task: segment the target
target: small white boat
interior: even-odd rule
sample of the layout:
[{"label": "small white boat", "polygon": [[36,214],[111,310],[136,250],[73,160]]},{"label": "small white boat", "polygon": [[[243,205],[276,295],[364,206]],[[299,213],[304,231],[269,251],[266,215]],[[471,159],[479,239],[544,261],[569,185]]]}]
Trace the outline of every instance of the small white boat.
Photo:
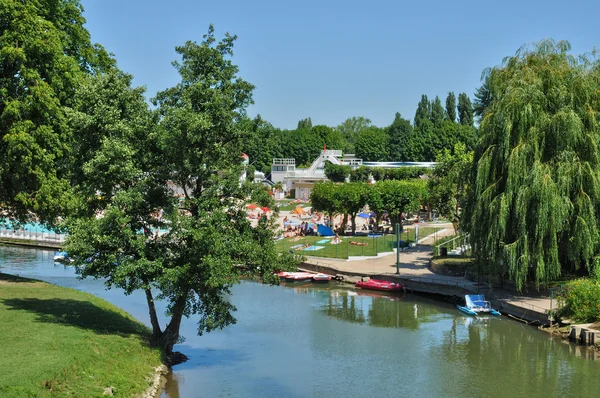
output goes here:
[{"label": "small white boat", "polygon": [[332,276],[326,274],[320,273],[316,274],[313,274],[312,276],[312,280],[315,282],[326,282],[331,281],[332,277]]},{"label": "small white boat", "polygon": [[485,300],[484,295],[465,295],[465,301],[466,305],[464,306],[457,305],[457,308],[462,312],[467,314],[476,316],[481,313],[495,315],[502,315],[498,310],[493,309],[490,302]]},{"label": "small white boat", "polygon": [[73,260],[71,259],[70,259],[67,252],[63,251],[56,251],[54,252],[54,256],[53,258],[54,262],[70,262]]}]

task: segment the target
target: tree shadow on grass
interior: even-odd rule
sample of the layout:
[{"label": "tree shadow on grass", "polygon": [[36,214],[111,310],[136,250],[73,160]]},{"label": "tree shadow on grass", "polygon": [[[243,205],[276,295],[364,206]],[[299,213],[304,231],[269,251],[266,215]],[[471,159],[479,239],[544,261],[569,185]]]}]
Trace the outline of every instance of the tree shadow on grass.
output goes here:
[{"label": "tree shadow on grass", "polygon": [[125,336],[134,334],[144,338],[148,338],[150,334],[148,329],[139,323],[117,312],[99,307],[89,302],[70,299],[60,299],[56,298],[48,299],[25,298],[23,299],[5,299],[0,301],[10,310],[25,311],[36,314],[38,322],[63,324],[90,330],[99,334],[112,334]]},{"label": "tree shadow on grass", "polygon": [[6,281],[4,282],[19,283],[31,283],[40,282],[42,281],[30,278],[25,278],[18,276],[7,274],[0,272],[0,282]]}]

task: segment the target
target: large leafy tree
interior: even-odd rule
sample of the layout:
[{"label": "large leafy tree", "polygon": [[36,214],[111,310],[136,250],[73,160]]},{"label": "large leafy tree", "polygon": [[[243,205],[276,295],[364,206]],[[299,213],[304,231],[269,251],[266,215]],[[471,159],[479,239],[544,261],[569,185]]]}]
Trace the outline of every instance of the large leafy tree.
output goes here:
[{"label": "large leafy tree", "polygon": [[375,127],[371,127],[363,130],[357,136],[355,144],[355,150],[356,156],[366,161],[385,161],[389,159],[389,137],[386,131],[380,128]]},{"label": "large leafy tree", "polygon": [[423,180],[385,180],[376,182],[374,187],[375,193],[370,195],[369,205],[370,209],[375,211],[379,217],[381,213],[386,212],[389,214],[393,229],[395,229],[395,225],[401,221],[400,216],[405,212],[409,212],[418,210],[421,199],[426,192],[426,182]]},{"label": "large leafy tree", "polygon": [[434,169],[428,181],[429,195],[429,200],[432,210],[436,211],[440,215],[453,221],[456,229],[459,224],[461,213],[461,209],[465,208],[466,202],[466,197],[473,158],[473,152],[468,150],[464,143],[459,142],[455,144],[453,150],[445,149],[439,153],[436,159],[437,164]]},{"label": "large leafy tree", "polygon": [[401,113],[396,113],[392,124],[387,129],[389,140],[389,154],[388,161],[402,161],[411,160],[413,150],[412,147],[413,128],[411,125],[409,120],[402,118]]},{"label": "large leafy tree", "polygon": [[445,106],[445,120],[455,123],[457,118],[457,110],[456,97],[454,93],[455,92],[449,92],[446,99]]},{"label": "large leafy tree", "polygon": [[474,122],[474,113],[473,106],[470,99],[466,93],[460,93],[458,99],[458,113],[460,124],[468,126],[473,126]]},{"label": "large leafy tree", "polygon": [[532,47],[521,48],[515,56],[506,58],[503,64],[490,70],[485,82],[488,100],[483,101],[480,144],[476,152],[470,227],[474,254],[491,266],[491,274],[511,278],[520,289],[527,281],[534,280],[538,285],[560,276],[562,267],[597,269],[599,264],[600,156],[598,149],[600,93],[600,67],[596,58],[570,56],[570,44],[545,40]]},{"label": "large leafy tree", "polygon": [[[108,192],[102,216],[84,219],[72,224],[68,250],[75,255],[84,275],[106,277],[108,286],[119,286],[130,292],[139,288],[145,292],[155,341],[162,347],[167,362],[173,364],[186,359],[172,350],[179,338],[179,329],[183,316],[198,316],[198,333],[210,332],[233,323],[235,307],[228,300],[232,285],[239,281],[242,266],[260,273],[267,280],[273,280],[273,269],[291,265],[290,256],[276,253],[273,241],[274,219],[260,218],[258,227],[254,227],[246,216],[245,203],[250,200],[272,207],[270,196],[259,186],[240,181],[242,148],[246,132],[236,122],[245,117],[245,108],[251,103],[253,86],[238,76],[238,68],[230,61],[235,37],[228,34],[218,43],[211,25],[201,44],[190,42],[176,48],[183,60],[174,64],[182,78],[179,84],[158,94],[155,101],[160,117],[156,133],[145,137],[150,143],[134,141],[129,146],[121,142],[99,149],[98,162],[92,161],[85,165],[91,176],[102,173],[116,161],[127,171],[128,183],[119,182]],[[153,291],[158,291],[158,297],[167,302],[170,318],[163,329],[155,308]],[[172,186],[180,188],[183,196],[181,203],[173,197]],[[120,149],[120,155],[111,162],[109,153]],[[161,233],[158,227],[168,225],[168,230]]]},{"label": "large leafy tree", "polygon": [[[356,217],[359,211],[361,211],[367,203],[369,198],[369,185],[361,182],[354,182],[350,183],[340,184],[337,187],[338,192],[337,194],[339,198],[338,200],[339,210],[344,214],[350,216],[352,233],[355,234],[356,230]],[[347,219],[347,217],[344,217],[344,224]],[[342,229],[345,230],[345,224]]]},{"label": "large leafy tree", "polygon": [[434,125],[436,128],[441,127],[445,114],[444,108],[442,105],[441,101],[437,95],[434,100],[431,103],[431,120]]},{"label": "large leafy tree", "polygon": [[348,150],[353,151],[355,150],[353,146],[355,143],[360,133],[364,130],[372,127],[372,123],[370,119],[360,116],[362,117],[352,117],[347,119],[335,128],[342,134],[342,135],[350,145],[349,144]]},{"label": "large leafy tree", "polygon": [[311,192],[310,199],[313,210],[323,212],[328,214],[330,220],[333,220],[335,215],[341,211],[341,206],[339,201],[340,197],[338,187],[340,185],[330,181],[325,182],[319,182],[315,184]]},{"label": "large leafy tree", "polygon": [[108,70],[114,66],[114,62],[101,46],[91,44],[89,33],[83,26],[82,8],[78,0],[39,0],[27,1],[3,0],[0,4],[0,209],[11,217],[25,220],[31,210],[44,221],[52,223],[56,217],[64,211],[64,202],[59,198],[69,187],[65,176],[68,171],[71,134],[65,111],[72,106],[76,89],[85,75]]}]

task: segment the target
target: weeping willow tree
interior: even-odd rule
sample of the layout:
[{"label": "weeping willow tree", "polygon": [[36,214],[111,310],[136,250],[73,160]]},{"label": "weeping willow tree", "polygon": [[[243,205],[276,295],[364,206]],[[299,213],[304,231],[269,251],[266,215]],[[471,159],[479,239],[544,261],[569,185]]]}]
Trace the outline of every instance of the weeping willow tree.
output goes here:
[{"label": "weeping willow tree", "polygon": [[557,278],[564,269],[600,270],[599,236],[600,194],[599,112],[600,108],[600,66],[595,54],[576,57],[569,54],[571,48],[569,42],[547,40],[521,48],[514,56],[505,58],[502,65],[484,71],[483,84],[486,90],[485,103],[478,103],[481,118],[479,147],[475,153],[469,227],[475,256],[489,266],[490,275],[510,279],[520,290],[526,282],[534,281],[537,286]]}]

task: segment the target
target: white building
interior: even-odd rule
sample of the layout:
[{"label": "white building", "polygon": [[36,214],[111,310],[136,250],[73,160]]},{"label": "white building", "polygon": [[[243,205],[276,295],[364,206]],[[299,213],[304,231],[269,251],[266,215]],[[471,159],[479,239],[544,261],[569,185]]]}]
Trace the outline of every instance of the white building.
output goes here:
[{"label": "white building", "polygon": [[313,187],[316,182],[323,181],[327,181],[325,174],[325,163],[329,161],[334,164],[339,165],[346,165],[354,169],[362,165],[373,167],[391,168],[406,167],[432,167],[436,164],[433,162],[364,162],[353,154],[345,154],[340,150],[322,150],[318,158],[314,160],[309,168],[296,168],[295,159],[291,158],[274,158],[271,169],[271,179],[274,183],[281,182],[285,191],[295,189],[295,198],[305,200],[309,199]]}]

